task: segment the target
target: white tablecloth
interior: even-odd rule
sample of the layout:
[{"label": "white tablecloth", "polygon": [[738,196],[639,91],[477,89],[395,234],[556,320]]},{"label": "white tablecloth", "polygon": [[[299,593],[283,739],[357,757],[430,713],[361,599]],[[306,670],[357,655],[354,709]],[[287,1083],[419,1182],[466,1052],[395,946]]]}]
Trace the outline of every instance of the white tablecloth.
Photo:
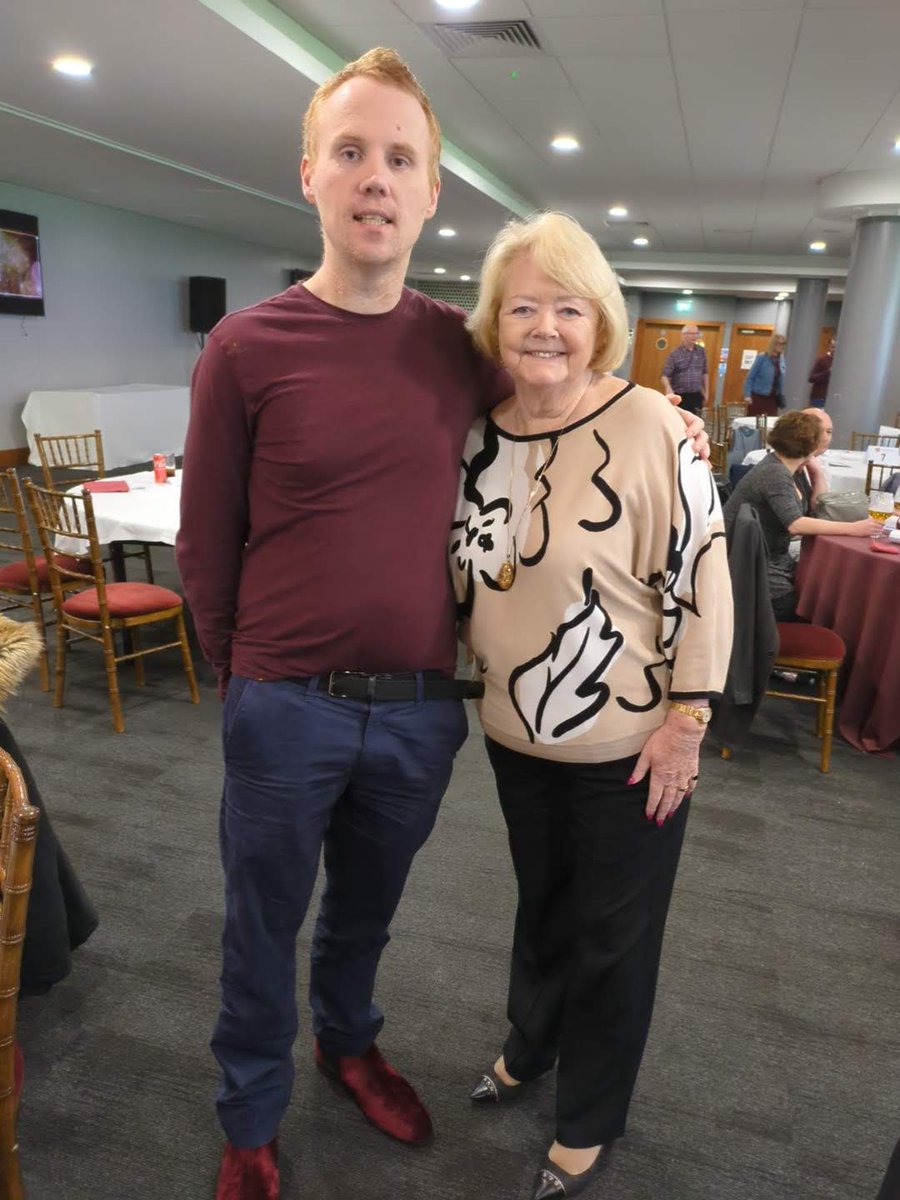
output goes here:
[{"label": "white tablecloth", "polygon": [[111,469],[149,461],[156,452],[182,454],[189,415],[189,388],[149,384],[130,384],[81,390],[36,391],[29,394],[22,416],[27,433],[31,464],[39,465],[34,439],[35,433],[48,436],[101,430],[106,469]]},{"label": "white tablecloth", "polygon": [[835,450],[831,448],[820,457],[825,468],[829,484],[829,490],[833,492],[864,492],[867,470],[867,459],[864,451]]},{"label": "white tablecloth", "polygon": [[[104,545],[117,541],[158,542],[174,545],[179,523],[181,470],[164,484],[155,484],[152,472],[140,472],[123,477],[128,481],[130,491],[126,492],[94,493],[92,498],[99,543]],[[85,553],[85,542],[59,536],[56,544],[61,553]]]},{"label": "white tablecloth", "polygon": [[[862,451],[827,450],[821,457],[821,462],[824,467],[830,491],[835,492],[865,491],[865,484],[867,469],[866,453]],[[753,465],[764,457],[769,452],[764,449],[755,449],[747,453],[743,460],[743,465]]]}]

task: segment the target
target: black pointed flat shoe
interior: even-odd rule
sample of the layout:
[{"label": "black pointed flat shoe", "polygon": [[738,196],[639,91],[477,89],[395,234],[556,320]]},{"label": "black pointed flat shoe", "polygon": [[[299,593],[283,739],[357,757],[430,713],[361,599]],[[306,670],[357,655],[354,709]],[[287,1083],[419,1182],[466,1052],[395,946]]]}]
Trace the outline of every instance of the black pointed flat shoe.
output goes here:
[{"label": "black pointed flat shoe", "polygon": [[571,1175],[548,1158],[535,1177],[532,1200],[570,1200],[584,1191],[605,1162],[609,1152],[609,1144],[601,1144],[596,1158],[593,1163],[587,1170],[576,1175]]},{"label": "black pointed flat shoe", "polygon": [[470,1094],[470,1100],[481,1103],[505,1103],[517,1098],[525,1086],[524,1082],[511,1087],[500,1079],[492,1068],[480,1078],[478,1083]]}]

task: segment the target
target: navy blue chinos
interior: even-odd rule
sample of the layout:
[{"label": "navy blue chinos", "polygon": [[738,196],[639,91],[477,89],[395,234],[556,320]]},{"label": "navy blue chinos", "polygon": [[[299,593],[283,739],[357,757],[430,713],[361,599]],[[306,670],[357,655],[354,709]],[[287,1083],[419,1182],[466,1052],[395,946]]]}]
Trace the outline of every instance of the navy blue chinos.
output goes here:
[{"label": "navy blue chinos", "polygon": [[226,891],[221,1010],[211,1043],[224,1077],[218,1097],[218,1116],[230,1142],[240,1148],[258,1147],[274,1137],[290,1098],[293,1080],[292,1046],[298,1026],[295,986],[296,939],[308,907],[323,849],[326,880],[313,940],[310,992],[314,1031],[327,1057],[363,1054],[379,1034],[384,1018],[372,999],[377,967],[414,856],[430,834],[468,723],[460,700],[371,701],[330,697],[325,676],[307,681],[264,682],[232,677],[223,712],[225,773],[220,832]]}]

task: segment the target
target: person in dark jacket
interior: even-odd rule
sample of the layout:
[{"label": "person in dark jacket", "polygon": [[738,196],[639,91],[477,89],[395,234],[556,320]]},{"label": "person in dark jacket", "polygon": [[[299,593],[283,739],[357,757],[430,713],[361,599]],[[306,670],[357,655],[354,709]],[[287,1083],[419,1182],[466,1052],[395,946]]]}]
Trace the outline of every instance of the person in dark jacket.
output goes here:
[{"label": "person in dark jacket", "polygon": [[810,405],[820,409],[825,407],[834,357],[835,339],[831,337],[826,353],[815,360],[809,374],[808,381],[811,385],[810,396]]},{"label": "person in dark jacket", "polygon": [[[67,856],[57,840],[34,776],[8,725],[0,717],[0,748],[12,757],[22,772],[31,804],[41,810],[36,843],[33,873],[21,967],[20,986],[22,991],[41,992],[63,979],[71,969],[71,952],[88,938],[97,926],[98,917]],[[41,653],[41,638],[36,626],[29,622],[19,622],[0,616],[0,709],[35,665]]]}]

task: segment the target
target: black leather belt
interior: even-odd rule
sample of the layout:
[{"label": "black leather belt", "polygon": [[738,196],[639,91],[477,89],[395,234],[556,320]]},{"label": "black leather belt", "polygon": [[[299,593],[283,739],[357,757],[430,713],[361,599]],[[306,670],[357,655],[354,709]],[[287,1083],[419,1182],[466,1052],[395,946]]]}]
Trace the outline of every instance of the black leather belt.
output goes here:
[{"label": "black leather belt", "polygon": [[438,674],[424,673],[420,685],[417,672],[409,672],[390,674],[366,674],[362,672],[340,670],[319,676],[315,682],[318,687],[332,697],[384,701],[414,701],[421,695],[421,699],[461,699],[482,697],[484,691],[484,683],[468,680],[451,678]]}]

